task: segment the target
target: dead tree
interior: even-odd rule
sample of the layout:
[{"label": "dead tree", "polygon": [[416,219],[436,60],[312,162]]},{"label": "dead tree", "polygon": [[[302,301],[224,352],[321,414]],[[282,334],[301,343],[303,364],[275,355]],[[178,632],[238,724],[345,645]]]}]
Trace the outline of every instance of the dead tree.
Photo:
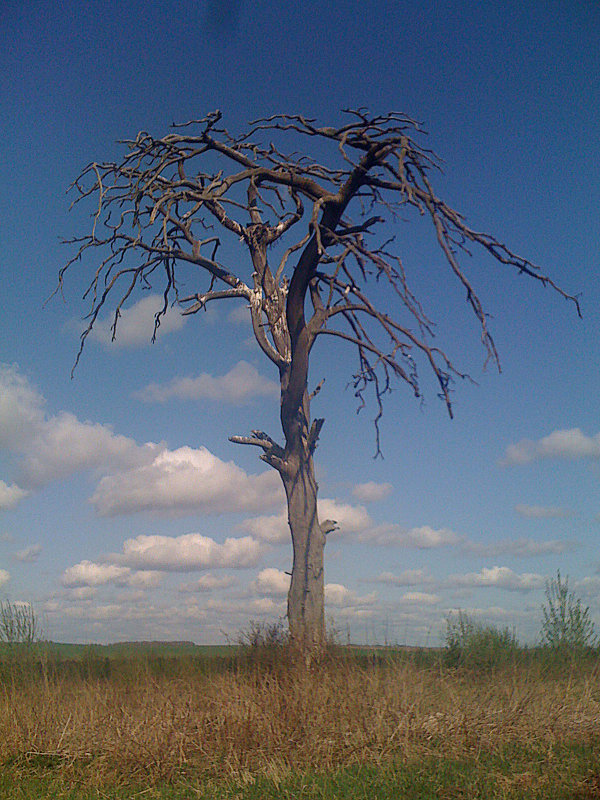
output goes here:
[{"label": "dead tree", "polygon": [[[242,301],[247,307],[256,342],[280,373],[282,444],[257,429],[247,436],[231,436],[231,441],[260,448],[260,458],[280,474],[285,490],[293,549],[292,575],[288,598],[288,618],[292,640],[302,649],[320,648],[324,638],[324,546],[332,521],[319,521],[313,457],[324,420],[310,418],[309,357],[317,340],[335,337],[349,344],[358,358],[352,384],[359,403],[372,388],[378,411],[375,421],[377,453],[382,402],[393,378],[404,382],[417,398],[421,393],[417,370],[419,360],[430,366],[439,386],[439,394],[452,416],[450,389],[454,377],[465,377],[434,342],[433,324],[409,287],[402,262],[395,251],[391,227],[400,212],[415,211],[429,219],[443,258],[465,292],[467,304],[478,321],[485,357],[500,366],[483,305],[457,258],[477,244],[499,263],[548,286],[580,308],[577,302],[528,260],[517,255],[492,235],[471,229],[462,216],[439,197],[430,180],[438,165],[435,154],[420,143],[420,126],[402,113],[374,115],[362,109],[346,111],[345,124],[331,128],[299,115],[277,115],[250,123],[248,131],[236,137],[222,127],[220,111],[172,128],[175,132],[158,139],[145,132],[125,143],[127,151],[120,162],[90,163],[72,185],[79,201],[93,198],[91,233],[70,240],[77,253],[60,272],[59,287],[67,270],[86,254],[98,252],[95,271],[85,296],[92,302],[77,361],[102,308],[113,298],[113,338],[123,306],[137,289],[160,284],[164,301],[155,318],[154,337],[171,302],[179,304],[184,315],[196,314],[214,300]],[[220,262],[221,237],[229,234],[239,242],[241,257],[234,265]],[[373,282],[385,283],[385,307],[371,299],[368,289]],[[184,282],[194,290],[181,291]],[[329,147],[328,164],[322,161]]]}]

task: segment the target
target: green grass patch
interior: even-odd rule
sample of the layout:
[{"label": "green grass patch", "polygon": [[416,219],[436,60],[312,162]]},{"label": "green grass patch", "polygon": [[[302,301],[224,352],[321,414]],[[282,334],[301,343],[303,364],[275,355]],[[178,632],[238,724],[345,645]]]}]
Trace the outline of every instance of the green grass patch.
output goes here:
[{"label": "green grass patch", "polygon": [[196,779],[183,774],[168,784],[149,786],[129,784],[87,788],[75,779],[68,781],[56,775],[51,765],[30,764],[28,772],[15,765],[6,765],[0,774],[0,799],[5,800],[130,800],[137,798],[148,800],[507,800],[592,800],[600,798],[600,741],[595,742],[562,744],[542,750],[534,747],[509,746],[496,753],[481,753],[460,759],[447,758],[442,754],[411,762],[390,761],[385,763],[360,765],[324,774],[305,773],[277,774],[270,778],[247,775],[235,781]]}]

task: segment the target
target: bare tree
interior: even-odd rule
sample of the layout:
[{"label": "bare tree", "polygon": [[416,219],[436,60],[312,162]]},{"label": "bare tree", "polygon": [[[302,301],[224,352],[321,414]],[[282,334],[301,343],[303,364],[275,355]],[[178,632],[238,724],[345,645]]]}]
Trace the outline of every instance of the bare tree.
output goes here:
[{"label": "bare tree", "polygon": [[[374,115],[360,109],[346,111],[345,124],[332,128],[300,115],[277,115],[252,122],[246,133],[235,137],[222,127],[220,111],[178,126],[161,139],[144,132],[124,143],[128,150],[120,162],[90,163],[73,184],[79,200],[94,198],[92,232],[70,240],[77,253],[60,272],[59,287],[67,270],[89,251],[101,253],[86,296],[92,302],[77,361],[102,308],[114,297],[112,333],[116,336],[121,310],[134,291],[160,281],[164,302],[155,317],[154,337],[171,302],[177,303],[185,315],[195,314],[214,300],[245,302],[257,344],[280,373],[282,445],[259,429],[246,436],[231,436],[231,441],[260,448],[260,458],[280,474],[285,490],[293,549],[293,563],[287,615],[293,643],[304,649],[320,648],[324,638],[324,546],[334,521],[319,521],[313,457],[324,419],[311,419],[310,402],[320,387],[309,393],[309,357],[319,338],[336,337],[353,348],[359,363],[351,381],[360,405],[368,388],[373,390],[378,411],[375,421],[377,454],[382,401],[394,377],[404,381],[417,398],[421,393],[417,370],[419,359],[430,366],[450,416],[452,379],[463,376],[443,350],[433,344],[433,324],[409,286],[389,228],[401,212],[413,210],[429,219],[445,261],[466,294],[467,303],[479,323],[486,359],[500,364],[483,305],[457,258],[477,244],[499,263],[550,287],[579,307],[578,303],[528,260],[517,255],[491,235],[476,231],[437,195],[429,176],[439,167],[435,154],[419,144],[420,126],[402,113]],[[232,235],[246,255],[231,265],[220,262],[221,236]],[[385,284],[386,308],[369,297],[367,289],[374,281]],[[374,235],[385,224],[386,239]],[[182,291],[183,282],[194,287],[192,293]],[[300,154],[283,148],[300,147]]]}]

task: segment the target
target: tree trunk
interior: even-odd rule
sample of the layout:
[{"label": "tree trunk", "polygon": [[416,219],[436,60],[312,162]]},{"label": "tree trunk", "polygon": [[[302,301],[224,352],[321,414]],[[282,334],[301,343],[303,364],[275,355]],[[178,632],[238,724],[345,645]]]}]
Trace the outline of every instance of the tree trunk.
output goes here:
[{"label": "tree trunk", "polygon": [[324,552],[326,533],[318,518],[317,501],[318,488],[314,473],[313,454],[323,422],[322,418],[311,422],[310,399],[307,389],[308,348],[296,348],[295,373],[293,368],[282,373],[281,419],[286,441],[280,472],[286,493],[289,523],[293,549],[293,560],[291,581],[288,597],[288,620],[292,646],[307,655],[322,650],[325,640],[324,589]]},{"label": "tree trunk", "polygon": [[288,595],[288,619],[292,644],[302,652],[309,653],[321,650],[325,640],[324,593],[324,551],[326,536],[318,520],[317,505],[317,484],[315,480],[312,455],[306,459],[300,458],[296,463],[296,469],[291,470],[283,479],[287,498],[288,515],[293,547],[293,562],[291,583]]}]

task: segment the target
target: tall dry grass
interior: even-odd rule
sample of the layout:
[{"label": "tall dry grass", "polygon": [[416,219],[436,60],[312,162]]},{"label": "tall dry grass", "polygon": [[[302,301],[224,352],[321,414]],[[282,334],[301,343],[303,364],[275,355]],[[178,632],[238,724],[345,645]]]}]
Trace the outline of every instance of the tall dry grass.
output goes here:
[{"label": "tall dry grass", "polygon": [[508,665],[495,672],[480,673],[437,666],[422,667],[408,660],[374,664],[339,658],[309,669],[283,662],[264,665],[245,665],[210,671],[181,669],[179,675],[163,676],[139,662],[137,668],[108,676],[48,674],[43,668],[35,679],[5,680],[0,684],[0,761],[27,770],[34,765],[45,765],[90,782],[120,779],[154,781],[188,773],[237,778],[247,773],[282,776],[295,769],[327,770],[362,762],[379,762],[390,757],[411,759],[433,754],[461,757],[514,744],[551,746],[562,740],[588,741],[600,736],[600,688],[597,664],[588,661],[565,670],[548,670],[536,662]]}]

